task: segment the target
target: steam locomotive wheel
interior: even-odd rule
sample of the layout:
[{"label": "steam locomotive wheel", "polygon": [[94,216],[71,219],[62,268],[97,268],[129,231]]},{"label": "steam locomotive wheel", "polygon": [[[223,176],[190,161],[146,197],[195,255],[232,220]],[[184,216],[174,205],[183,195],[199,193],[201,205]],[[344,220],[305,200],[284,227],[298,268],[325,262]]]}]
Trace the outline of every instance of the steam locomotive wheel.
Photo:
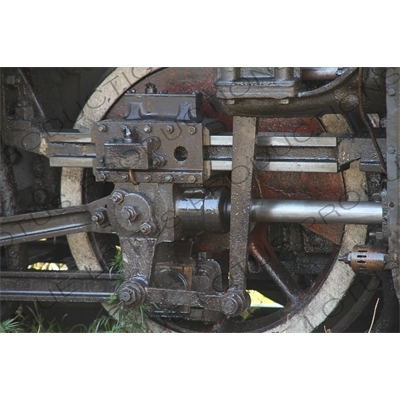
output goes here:
[{"label": "steam locomotive wheel", "polygon": [[[354,283],[355,275],[349,267],[337,260],[337,255],[348,253],[356,244],[365,243],[368,227],[355,225],[346,225],[340,233],[340,239],[332,252],[329,264],[323,268],[323,273],[312,282],[305,292],[304,298],[296,304],[286,307],[269,315],[262,315],[258,318],[250,318],[244,321],[222,321],[223,329],[217,324],[211,327],[198,323],[183,321],[166,321],[155,320],[150,322],[150,329],[156,332],[169,330],[188,331],[194,330],[207,331],[223,330],[232,331],[307,332],[312,331],[321,326],[332,311],[340,307],[347,293]],[[74,127],[86,131],[90,131],[92,124],[106,118],[122,117],[124,110],[118,99],[129,89],[143,91],[145,84],[151,82],[162,86],[160,90],[167,90],[171,93],[190,93],[197,89],[208,95],[208,100],[204,105],[210,117],[222,120],[229,127],[230,122],[228,117],[220,114],[213,103],[213,84],[216,74],[214,69],[202,69],[198,71],[182,68],[169,70],[153,68],[120,68],[114,70],[99,86],[89,99]],[[79,270],[103,271],[107,267],[108,260],[112,255],[112,245],[95,234],[80,233],[68,237],[69,245]],[[93,200],[92,196],[97,196],[96,191],[108,191],[101,183],[89,184],[87,171],[80,168],[64,168],[62,173],[61,190],[63,204],[78,205]],[[341,182],[344,192],[348,193],[347,200],[367,200],[364,192],[360,190],[360,182],[365,182],[365,176],[355,165],[336,179]],[[320,232],[319,237],[330,236],[325,232]],[[99,198],[105,193],[98,193]],[[328,197],[333,194],[329,192]]]}]

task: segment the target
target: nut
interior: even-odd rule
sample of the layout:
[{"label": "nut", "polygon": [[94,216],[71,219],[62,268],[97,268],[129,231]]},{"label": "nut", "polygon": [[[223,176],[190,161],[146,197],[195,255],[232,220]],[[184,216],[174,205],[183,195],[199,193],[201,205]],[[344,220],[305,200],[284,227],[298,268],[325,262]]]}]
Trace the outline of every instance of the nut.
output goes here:
[{"label": "nut", "polygon": [[108,174],[106,173],[102,173],[102,171],[99,175],[100,182],[101,181],[106,181],[108,178]]},{"label": "nut", "polygon": [[93,222],[99,225],[105,222],[106,222],[107,218],[106,212],[101,210],[95,210],[97,211],[93,214],[92,219]]},{"label": "nut", "polygon": [[166,131],[168,134],[172,134],[174,131],[174,129],[172,125],[167,125],[166,127]]},{"label": "nut", "polygon": [[193,175],[189,175],[187,180],[188,180],[189,183],[195,183],[196,181],[196,177]]},{"label": "nut", "polygon": [[122,219],[128,221],[132,222],[137,218],[139,214],[135,209],[134,207],[130,206],[124,206],[121,211],[121,215]]},{"label": "nut", "polygon": [[117,204],[121,204],[124,200],[124,194],[118,191],[113,193],[111,198],[114,203]]},{"label": "nut", "polygon": [[154,224],[153,224],[150,222],[146,222],[142,224],[141,223],[140,230],[144,235],[148,235],[152,234],[155,230]]},{"label": "nut", "polygon": [[193,135],[194,134],[195,134],[197,130],[195,126],[190,126],[189,129],[189,133]]},{"label": "nut", "polygon": [[99,124],[98,126],[98,130],[101,132],[106,132],[107,130],[107,126],[103,124]]}]

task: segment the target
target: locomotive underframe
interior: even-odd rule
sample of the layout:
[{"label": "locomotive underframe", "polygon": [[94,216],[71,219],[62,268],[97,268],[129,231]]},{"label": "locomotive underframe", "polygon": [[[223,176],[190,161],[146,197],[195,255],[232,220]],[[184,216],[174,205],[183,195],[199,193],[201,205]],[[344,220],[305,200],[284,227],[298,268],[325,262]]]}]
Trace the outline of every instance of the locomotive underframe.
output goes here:
[{"label": "locomotive underframe", "polygon": [[[117,235],[123,256],[125,281],[118,288],[119,297],[126,307],[134,308],[146,303],[155,304],[154,316],[164,318],[177,318],[214,323],[224,318],[235,318],[250,308],[250,299],[246,290],[249,271],[249,254],[282,291],[288,306],[298,310],[313,290],[302,290],[275,255],[265,238],[261,223],[279,222],[305,225],[350,224],[374,226],[374,248],[365,247],[341,258],[356,270],[381,275],[391,270],[396,293],[400,299],[399,260],[399,213],[398,152],[400,148],[398,126],[399,87],[397,69],[328,69],[270,68],[254,70],[222,67],[214,84],[220,113],[234,118],[232,133],[226,132],[223,121],[203,115],[202,93],[157,93],[157,87],[151,83],[151,74],[157,70],[134,71],[139,78],[150,76],[142,93],[127,82],[123,91],[112,78],[107,82],[114,95],[118,115],[88,122],[89,116],[82,112],[74,129],[54,130],[57,120],[49,120],[23,70],[3,70],[1,81],[2,196],[1,243],[5,250],[9,271],[2,271],[0,299],[4,301],[50,300],[45,289],[57,276],[31,275],[18,269],[27,264],[26,242],[86,232],[103,235]],[[346,198],[318,202],[297,200],[254,200],[252,194],[256,172],[340,173],[357,161],[360,169],[379,181],[379,191],[365,201]],[[113,185],[107,195],[81,205],[63,203],[58,194],[59,177],[54,176],[45,195],[38,189],[33,194],[42,201],[42,207],[25,207],[31,212],[22,214],[16,201],[10,149],[46,157],[49,161],[46,177],[56,174],[57,169],[91,169],[97,183]],[[352,120],[362,117],[379,115],[380,126],[359,126],[359,132],[333,136],[298,135],[294,132],[284,134],[259,131],[259,119],[277,117],[321,116],[326,114],[341,114]],[[71,286],[69,291],[53,287],[49,292],[53,299],[65,301],[106,301],[118,276],[107,273],[92,273],[85,276],[69,272],[63,275]],[[193,238],[201,231],[223,234],[229,231],[229,254],[228,271],[224,271],[213,255],[204,252],[193,258]],[[98,88],[88,103],[109,110],[108,101]],[[213,182],[220,173],[231,180]],[[356,257],[363,257],[361,268]]]}]

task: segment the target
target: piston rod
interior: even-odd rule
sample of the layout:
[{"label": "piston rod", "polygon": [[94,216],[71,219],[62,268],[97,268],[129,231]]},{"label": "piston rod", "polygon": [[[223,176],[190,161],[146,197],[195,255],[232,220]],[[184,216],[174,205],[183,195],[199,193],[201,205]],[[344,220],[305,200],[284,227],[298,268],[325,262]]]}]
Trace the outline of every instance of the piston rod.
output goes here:
[{"label": "piston rod", "polygon": [[[349,201],[321,201],[299,200],[280,200],[252,199],[250,218],[252,222],[267,222],[298,223],[310,225],[315,224],[342,224],[381,225],[383,220],[383,208],[381,203]],[[227,232],[229,228],[229,223],[231,216],[230,194],[228,188],[221,188],[206,193],[202,196],[198,196],[188,190],[175,203],[176,214],[185,230],[205,230],[215,232]]]},{"label": "piston rod", "polygon": [[251,219],[256,222],[280,222],[291,223],[322,224],[360,224],[364,225],[375,224],[382,224],[383,212],[381,203],[346,201],[341,202],[335,201],[274,200],[252,200],[252,206]]}]

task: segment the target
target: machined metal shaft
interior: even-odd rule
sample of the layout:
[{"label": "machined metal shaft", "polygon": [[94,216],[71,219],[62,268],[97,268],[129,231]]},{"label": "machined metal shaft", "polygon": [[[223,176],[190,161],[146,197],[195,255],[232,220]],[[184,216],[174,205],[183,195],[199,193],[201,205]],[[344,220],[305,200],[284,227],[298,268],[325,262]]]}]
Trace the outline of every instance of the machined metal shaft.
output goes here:
[{"label": "machined metal shaft", "polygon": [[[267,222],[298,223],[310,225],[315,224],[342,224],[379,225],[383,223],[383,208],[381,203],[353,201],[322,201],[300,200],[280,200],[252,199],[251,206],[250,220],[254,222]],[[185,195],[178,199],[175,204],[177,216],[185,229],[191,230],[196,229],[217,232],[228,232],[232,213],[229,192],[225,187],[208,193],[202,199],[188,191]]]},{"label": "machined metal shaft", "polygon": [[337,201],[319,201],[297,200],[253,200],[252,204],[251,219],[256,222],[282,222],[291,223],[322,224],[361,224],[365,225],[382,223],[383,212],[381,203],[365,202],[345,201],[341,202]]}]

